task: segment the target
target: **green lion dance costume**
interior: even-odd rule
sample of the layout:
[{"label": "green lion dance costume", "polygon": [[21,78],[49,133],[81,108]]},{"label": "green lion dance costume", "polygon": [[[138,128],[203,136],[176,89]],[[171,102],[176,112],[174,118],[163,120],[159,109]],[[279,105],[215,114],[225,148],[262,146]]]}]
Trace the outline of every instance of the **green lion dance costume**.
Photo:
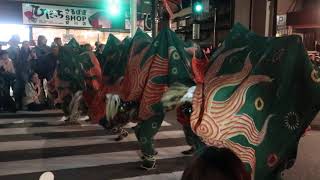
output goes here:
[{"label": "green lion dance costume", "polygon": [[299,140],[304,131],[315,117],[320,108],[320,73],[308,58],[300,38],[296,36],[292,36],[277,38],[267,38],[258,36],[237,24],[214,55],[204,78],[204,83],[197,86],[193,100],[193,112],[191,116],[191,126],[195,134],[199,136],[206,146],[225,147],[233,150],[246,165],[248,170],[251,174],[253,180],[264,180],[277,179],[281,171],[292,166],[296,157]]},{"label": "green lion dance costume", "polygon": [[[93,94],[100,89],[101,81],[102,81],[101,74],[100,66],[97,59],[92,52],[87,52],[82,49],[75,39],[71,39],[69,43],[66,46],[59,48],[58,65],[53,79],[49,83],[50,91],[52,92],[57,91],[58,96],[56,102],[62,104],[62,108],[64,111],[65,115],[69,117],[69,120],[74,121],[78,120],[81,112],[80,110],[80,101],[83,95],[89,106],[93,106],[91,104],[92,94]],[[94,108],[89,108],[89,114],[95,114],[90,111]]]},{"label": "green lion dance costume", "polygon": [[142,157],[143,162],[141,167],[147,169],[151,169],[155,168],[155,160],[154,156],[158,153],[154,149],[153,138],[161,126],[164,117],[165,111],[161,101],[164,93],[171,87],[178,83],[187,87],[195,85],[191,68],[192,54],[189,53],[185,44],[177,37],[175,33],[168,29],[163,29],[151,44],[150,37],[139,29],[131,41],[126,71],[119,87],[109,91],[111,94],[107,94],[107,121],[109,126],[116,126],[116,124],[124,124],[130,120],[139,124],[135,127],[135,133],[141,147]]}]

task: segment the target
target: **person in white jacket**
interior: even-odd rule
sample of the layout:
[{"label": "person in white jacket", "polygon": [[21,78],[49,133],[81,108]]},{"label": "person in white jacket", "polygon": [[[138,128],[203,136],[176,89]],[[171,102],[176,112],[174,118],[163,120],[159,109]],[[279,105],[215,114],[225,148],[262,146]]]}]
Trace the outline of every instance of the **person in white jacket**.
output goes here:
[{"label": "person in white jacket", "polygon": [[41,95],[41,85],[40,80],[38,76],[38,74],[33,72],[33,73],[30,74],[29,79],[25,86],[25,91],[24,104],[30,112],[31,111],[40,111],[45,109],[45,105],[41,103],[39,99]]}]

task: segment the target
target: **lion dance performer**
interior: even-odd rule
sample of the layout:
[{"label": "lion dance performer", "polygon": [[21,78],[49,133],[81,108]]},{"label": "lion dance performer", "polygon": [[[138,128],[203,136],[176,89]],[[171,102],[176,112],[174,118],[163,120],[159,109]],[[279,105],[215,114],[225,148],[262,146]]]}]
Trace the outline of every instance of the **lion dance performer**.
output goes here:
[{"label": "lion dance performer", "polygon": [[59,48],[58,61],[58,65],[53,79],[49,83],[51,92],[56,91],[58,95],[56,103],[60,103],[65,114],[71,122],[77,121],[81,114],[81,100],[84,99],[89,107],[89,114],[90,118],[94,119],[95,108],[93,108],[94,104],[93,94],[99,91],[101,86],[102,80],[101,71],[100,66],[98,61],[92,52],[87,51],[83,50],[74,38],[65,46]]},{"label": "lion dance performer", "polygon": [[[189,88],[184,86],[180,84],[175,85],[177,86],[173,86],[163,95],[162,102],[164,108],[168,111],[177,107],[176,109],[177,121],[182,125],[184,134],[185,134],[185,138],[187,143],[191,148],[181,153],[187,155],[195,153],[198,148],[202,146],[201,142],[199,141],[197,136],[193,132],[191,128],[190,122],[190,118],[192,111],[192,100],[193,96],[196,86],[193,86]],[[208,67],[209,61],[204,52],[200,48],[200,47],[195,44],[191,46],[193,47],[185,48],[188,53],[193,55],[191,63],[194,82],[197,84],[202,84],[204,81],[204,75]],[[184,94],[182,97],[181,93]]]},{"label": "lion dance performer", "polygon": [[223,43],[214,54],[205,75],[203,84],[198,84],[193,97],[193,110],[190,121],[193,132],[200,137],[204,145],[222,148],[228,148],[235,152],[245,165],[253,180],[259,180],[280,179],[280,172],[292,166],[296,157],[299,140],[302,135],[320,109],[320,72],[308,58],[302,44],[302,40],[297,36],[292,36],[277,38],[267,38],[258,36],[237,23]]},{"label": "lion dance performer", "polygon": [[153,138],[158,131],[164,118],[165,110],[161,101],[163,95],[169,88],[178,84],[188,87],[195,86],[192,73],[191,62],[193,55],[189,53],[185,44],[177,37],[175,33],[168,29],[164,29],[159,34],[152,42],[145,37],[149,37],[143,32],[138,30],[132,40],[129,52],[128,62],[126,66],[125,74],[119,88],[107,95],[108,99],[107,124],[114,126],[118,123],[123,124],[128,121],[137,122],[138,124],[134,129],[137,138],[140,144],[142,156],[142,163],[141,167],[148,170],[155,168],[155,158],[156,152],[153,145],[154,143]]}]

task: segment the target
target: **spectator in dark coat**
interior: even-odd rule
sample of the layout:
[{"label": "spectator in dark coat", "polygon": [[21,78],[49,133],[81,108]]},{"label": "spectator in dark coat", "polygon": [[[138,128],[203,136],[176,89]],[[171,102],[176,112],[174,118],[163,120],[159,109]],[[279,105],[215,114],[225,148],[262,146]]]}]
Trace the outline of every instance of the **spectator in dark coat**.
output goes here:
[{"label": "spectator in dark coat", "polygon": [[13,35],[9,41],[10,42],[8,42],[10,46],[7,50],[9,57],[13,62],[13,63],[16,68],[16,64],[18,64],[20,53],[20,49],[19,45],[20,41],[20,37],[17,35]]},{"label": "spectator in dark coat", "polygon": [[10,87],[15,78],[15,74],[13,64],[11,60],[10,60],[8,56],[8,52],[3,50],[0,50],[0,111],[3,111],[16,112],[16,108],[15,103],[11,96],[10,95]]},{"label": "spectator in dark coat", "polygon": [[11,59],[15,69],[17,73],[16,80],[11,82],[12,83],[11,86],[13,90],[13,94],[16,100],[16,108],[20,109],[22,108],[21,99],[23,92],[23,82],[21,78],[20,67],[21,66],[20,63],[21,58],[20,57],[20,49],[19,45],[20,41],[20,37],[17,35],[13,35],[9,41],[10,42],[8,42],[10,46],[7,51],[8,53],[9,58]]},{"label": "spectator in dark coat", "polygon": [[16,71],[16,75],[15,90],[14,94],[16,105],[18,109],[22,109],[23,106],[22,99],[24,96],[25,95],[24,92],[25,85],[28,80],[28,77],[31,71],[30,67],[30,63],[29,63],[31,51],[30,48],[29,43],[28,41],[24,41],[22,44],[22,46],[19,55],[19,59],[17,62],[15,67]]},{"label": "spectator in dark coat", "polygon": [[39,75],[40,79],[45,79],[49,82],[52,78],[57,65],[57,61],[58,57],[59,48],[57,44],[53,43],[51,47],[50,53],[45,56],[42,57],[42,59],[38,59],[36,67],[36,72]]},{"label": "spectator in dark coat", "polygon": [[41,35],[38,37],[37,46],[35,48],[36,54],[39,59],[40,59],[44,56],[48,55],[50,52],[50,48],[51,47],[47,46],[47,40],[45,36]]}]

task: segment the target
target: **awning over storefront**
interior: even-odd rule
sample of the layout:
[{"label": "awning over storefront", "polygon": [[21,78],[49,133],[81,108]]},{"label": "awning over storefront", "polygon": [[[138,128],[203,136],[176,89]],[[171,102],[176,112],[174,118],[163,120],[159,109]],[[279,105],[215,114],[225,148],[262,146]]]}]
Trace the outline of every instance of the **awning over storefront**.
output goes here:
[{"label": "awning over storefront", "polygon": [[287,26],[292,26],[293,28],[300,29],[301,29],[320,28],[320,10],[318,9],[304,9],[306,10],[295,12],[291,12],[287,14]]}]

